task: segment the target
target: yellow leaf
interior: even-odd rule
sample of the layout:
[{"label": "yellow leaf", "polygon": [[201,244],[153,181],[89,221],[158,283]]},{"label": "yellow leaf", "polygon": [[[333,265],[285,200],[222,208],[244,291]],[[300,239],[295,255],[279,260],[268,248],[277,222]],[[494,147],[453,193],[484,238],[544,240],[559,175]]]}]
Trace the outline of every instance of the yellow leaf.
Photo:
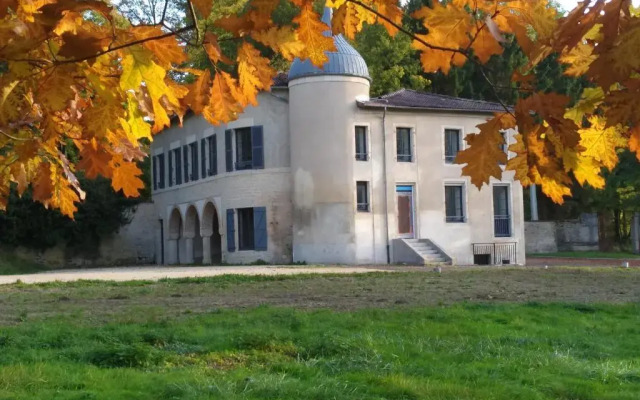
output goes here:
[{"label": "yellow leaf", "polygon": [[[143,45],[154,54],[160,66],[164,68],[170,68],[174,64],[180,64],[188,60],[183,50],[178,44],[174,37],[166,37],[168,38],[149,40],[144,42]],[[163,35],[165,33],[158,26],[139,26],[131,29],[130,31],[137,41]]]},{"label": "yellow leaf", "polygon": [[603,166],[610,170],[614,168],[618,162],[617,149],[626,145],[627,142],[622,135],[622,131],[620,126],[605,127],[606,122],[602,117],[592,116],[589,120],[591,127],[578,130],[581,138],[580,145],[585,149],[582,154],[590,157],[602,163]]},{"label": "yellow leaf", "polygon": [[[445,47],[459,48],[467,46],[470,40],[468,34],[472,27],[471,23],[472,21],[471,16],[465,9],[452,2],[445,5],[436,1],[431,8],[424,6],[412,14],[416,18],[423,19],[424,26],[429,30],[429,36],[435,33],[440,37],[448,37],[449,45]],[[426,40],[431,44],[431,40]]]},{"label": "yellow leaf", "polygon": [[360,22],[357,9],[358,5],[349,2],[340,6],[334,13],[331,21],[332,23],[332,29],[334,34],[341,33],[350,39],[354,39],[356,34],[359,30]]},{"label": "yellow leaf", "polygon": [[605,184],[605,180],[600,174],[602,165],[592,157],[581,154],[571,150],[566,150],[563,155],[563,163],[565,167],[565,171],[572,171],[576,179],[581,185],[588,184],[594,188],[599,189],[603,188]]},{"label": "yellow leaf", "polygon": [[576,124],[581,125],[585,114],[589,113],[593,113],[596,107],[601,104],[604,98],[604,93],[601,87],[597,87],[593,88],[585,88],[579,101],[571,109],[567,109],[563,117],[573,120]]},{"label": "yellow leaf", "polygon": [[243,105],[232,95],[232,90],[239,91],[235,86],[235,81],[230,75],[220,70],[215,77],[212,85],[208,104],[203,110],[203,115],[211,124],[216,125],[228,122],[237,118],[237,114],[243,111]]},{"label": "yellow leaf", "polygon": [[250,104],[257,106],[257,102],[256,98],[257,94],[260,90],[267,90],[271,87],[272,80],[276,73],[269,65],[269,60],[261,56],[259,51],[248,42],[244,42],[238,51],[238,72],[240,87],[244,95]]},{"label": "yellow leaf", "polygon": [[267,30],[256,32],[253,36],[254,39],[270,47],[281,54],[287,60],[292,61],[294,58],[302,56],[305,48],[304,44],[300,41],[298,39],[293,29],[289,27],[276,27],[274,26]]},{"label": "yellow leaf", "polygon": [[113,102],[106,103],[104,102],[95,102],[92,107],[88,108],[84,113],[81,120],[83,124],[86,128],[85,133],[87,137],[91,136],[99,138],[104,137],[106,133],[109,129],[115,129],[118,125],[119,118],[124,117],[124,109],[120,104]]},{"label": "yellow leaf", "polygon": [[501,131],[515,127],[515,119],[510,114],[504,113],[499,113],[486,122],[477,126],[480,131],[478,134],[468,134],[465,139],[470,146],[457,154],[455,162],[458,164],[466,164],[462,170],[463,174],[470,177],[472,183],[480,189],[482,185],[488,183],[491,177],[501,180],[502,172],[500,165],[507,162],[507,157],[504,151],[498,146],[504,142]]},{"label": "yellow leaf", "polygon": [[298,26],[297,35],[299,39],[305,46],[304,50],[300,58],[308,58],[316,67],[321,67],[328,59],[325,51],[335,51],[335,46],[332,38],[322,34],[330,28],[320,21],[319,15],[313,9],[311,3],[305,3],[299,15],[293,20]]},{"label": "yellow leaf", "polygon": [[112,188],[117,191],[122,190],[124,195],[127,197],[139,197],[139,191],[145,187],[139,176],[142,175],[142,171],[137,166],[135,162],[127,162],[119,158],[114,164],[112,180]]},{"label": "yellow leaf", "polygon": [[489,28],[485,27],[478,32],[476,38],[473,43],[472,46],[475,55],[476,55],[482,64],[488,62],[490,57],[494,55],[502,54],[503,48],[497,41],[488,29]]},{"label": "yellow leaf", "polygon": [[178,94],[168,86],[165,80],[166,70],[151,60],[148,53],[140,47],[131,46],[125,54],[122,60],[122,73],[120,79],[120,87],[124,90],[131,90],[138,91],[140,86],[143,81],[148,92],[153,109],[154,119],[153,132],[157,132],[165,127],[170,125],[170,120],[166,110],[163,106],[161,100],[163,98],[175,107],[179,107]]},{"label": "yellow leaf", "polygon": [[184,97],[184,102],[194,113],[198,114],[202,113],[203,110],[208,101],[209,92],[211,88],[211,80],[209,70],[200,71],[200,74],[195,82],[190,86],[188,94]]},{"label": "yellow leaf", "polygon": [[[386,17],[394,23],[391,23],[385,19],[379,18],[379,22],[385,27],[390,36],[395,36],[398,32],[398,28],[395,26],[402,26],[402,20],[404,15],[403,11],[399,6],[398,0],[376,0],[377,9],[378,13]],[[361,11],[365,11],[365,10],[361,8]]]},{"label": "yellow leaf", "polygon": [[50,110],[55,111],[61,110],[67,107],[68,103],[75,97],[75,93],[72,88],[75,84],[73,76],[75,69],[70,66],[60,66],[50,70],[52,71],[43,77],[38,89],[37,100]]},{"label": "yellow leaf", "polygon": [[580,76],[586,73],[589,69],[594,60],[596,60],[597,56],[593,54],[593,49],[590,44],[580,43],[579,44],[566,53],[562,54],[559,59],[562,62],[569,65],[564,74],[571,76]]}]

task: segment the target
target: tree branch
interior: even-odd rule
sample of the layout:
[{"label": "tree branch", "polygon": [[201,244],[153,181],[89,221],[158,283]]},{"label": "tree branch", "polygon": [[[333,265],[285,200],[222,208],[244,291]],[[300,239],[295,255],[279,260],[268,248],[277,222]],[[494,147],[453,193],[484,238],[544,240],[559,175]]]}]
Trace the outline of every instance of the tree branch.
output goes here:
[{"label": "tree branch", "polygon": [[197,25],[197,21],[195,11],[193,4],[191,0],[187,0],[188,5],[195,29],[196,35],[196,42],[200,42],[200,34],[199,29]]},{"label": "tree branch", "polygon": [[380,13],[371,7],[365,4],[358,0],[347,0],[345,1],[350,2],[359,6],[374,14],[388,23],[393,26],[401,32],[407,35],[411,38],[429,48],[435,50],[445,51],[450,52],[459,53],[463,55],[468,58],[472,58],[468,53],[461,49],[451,48],[433,45],[416,36],[416,35],[395,22],[386,16]]},{"label": "tree branch", "polygon": [[180,33],[188,31],[194,29],[195,25],[190,25],[180,29],[161,35],[154,36],[143,39],[137,40],[114,47],[107,50],[101,51],[92,55],[79,58],[61,61],[54,63],[56,65],[69,64],[89,60],[114,51],[129,47],[149,41],[159,40],[176,35]]}]

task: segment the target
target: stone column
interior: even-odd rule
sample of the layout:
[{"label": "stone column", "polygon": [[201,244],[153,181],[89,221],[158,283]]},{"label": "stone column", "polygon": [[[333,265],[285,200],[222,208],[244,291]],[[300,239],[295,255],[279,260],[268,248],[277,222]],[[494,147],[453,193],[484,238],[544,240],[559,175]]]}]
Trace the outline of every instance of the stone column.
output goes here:
[{"label": "stone column", "polygon": [[193,241],[194,237],[192,236],[186,236],[185,234],[185,252],[184,263],[187,264],[193,264],[194,262],[194,245]]},{"label": "stone column", "polygon": [[202,263],[205,265],[209,265],[212,263],[211,246],[211,235],[206,236],[202,234],[203,250],[203,259]]},{"label": "stone column", "polygon": [[168,252],[167,263],[170,264],[177,264],[179,263],[178,254],[178,238],[176,238],[170,237],[168,241]]}]

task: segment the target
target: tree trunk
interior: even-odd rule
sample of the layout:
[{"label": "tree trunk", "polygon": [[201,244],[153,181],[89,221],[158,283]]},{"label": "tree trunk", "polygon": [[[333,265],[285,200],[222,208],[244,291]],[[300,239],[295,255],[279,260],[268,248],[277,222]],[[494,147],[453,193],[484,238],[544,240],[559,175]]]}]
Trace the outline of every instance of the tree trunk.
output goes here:
[{"label": "tree trunk", "polygon": [[598,225],[599,247],[601,251],[613,251],[613,243],[612,236],[614,235],[612,231],[613,225],[613,214],[610,210],[598,212]]}]

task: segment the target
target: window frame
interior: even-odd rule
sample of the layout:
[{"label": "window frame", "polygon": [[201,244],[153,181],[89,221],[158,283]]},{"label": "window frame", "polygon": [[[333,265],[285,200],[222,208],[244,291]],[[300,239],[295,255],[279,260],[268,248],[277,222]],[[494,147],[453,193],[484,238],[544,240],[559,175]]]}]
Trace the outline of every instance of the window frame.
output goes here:
[{"label": "window frame", "polygon": [[[468,219],[467,216],[467,207],[466,182],[445,182],[444,187],[444,194],[445,222],[455,224],[466,223]],[[460,206],[461,216],[450,216],[447,214],[448,210],[447,201],[447,187],[456,187],[460,188]]]},{"label": "window frame", "polygon": [[[491,213],[493,221],[493,236],[496,238],[511,238],[514,236],[513,221],[513,201],[512,188],[510,183],[491,183],[492,190],[491,197]],[[499,187],[506,188],[507,194],[506,205],[508,209],[508,213],[506,216],[508,219],[508,234],[496,234],[496,223],[495,202],[495,188]]]},{"label": "window frame", "polygon": [[[444,164],[450,166],[455,165],[455,159],[457,156],[457,154],[465,149],[465,132],[463,126],[449,125],[442,125],[442,148],[443,160]],[[451,158],[451,156],[447,155],[447,131],[451,131],[453,130],[458,131],[458,149],[455,155]]]},{"label": "window frame", "polygon": [[218,172],[217,136],[215,133],[206,137],[207,149],[207,177],[218,175]]},{"label": "window frame", "polygon": [[[354,124],[354,138],[355,150],[354,152],[355,156],[355,160],[361,162],[366,162],[370,160],[370,145],[369,124]],[[361,128],[365,131],[363,132],[364,142],[364,146],[359,146],[364,148],[365,153],[360,153],[358,147],[359,128]]]},{"label": "window frame", "polygon": [[[356,181],[356,210],[359,212],[371,212],[370,185],[369,181]],[[364,202],[361,202],[359,197],[361,192],[360,190],[361,186],[364,186],[364,191],[362,192],[364,195]]]},{"label": "window frame", "polygon": [[[414,134],[415,128],[410,126],[404,125],[395,125],[396,151],[396,161],[398,162],[413,163],[415,160],[414,147]],[[399,150],[398,146],[399,142],[398,139],[400,130],[408,130],[409,154],[399,154]]]},{"label": "window frame", "polygon": [[[238,239],[237,244],[237,251],[251,251],[255,250],[255,242],[254,207],[243,207],[236,209],[237,225],[237,235]],[[244,220],[250,212],[250,216],[251,214],[250,222],[247,226],[243,226]],[[249,238],[250,244],[245,243],[245,240]],[[244,231],[247,228],[251,231],[247,233]],[[247,237],[243,237],[246,233]]]},{"label": "window frame", "polygon": [[[250,125],[249,127],[235,128],[233,129],[234,159],[234,170],[239,171],[245,170],[249,170],[253,169],[253,145],[252,130]],[[241,161],[239,156],[247,148],[242,148],[238,144],[239,142],[238,137],[241,135],[245,135],[248,139],[248,149],[249,159],[244,159]]]}]

